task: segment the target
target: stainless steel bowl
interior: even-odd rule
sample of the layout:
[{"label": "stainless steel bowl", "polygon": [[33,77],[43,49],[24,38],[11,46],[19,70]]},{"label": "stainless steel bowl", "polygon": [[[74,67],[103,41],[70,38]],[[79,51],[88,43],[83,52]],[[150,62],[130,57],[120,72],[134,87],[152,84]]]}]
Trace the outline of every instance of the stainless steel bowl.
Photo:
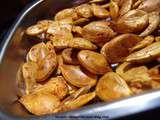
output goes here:
[{"label": "stainless steel bowl", "polygon": [[36,21],[46,18],[52,18],[57,11],[67,7],[71,7],[87,0],[38,0],[28,5],[18,17],[3,40],[0,48],[0,108],[1,110],[0,115],[0,119],[16,119],[14,120],[21,119],[29,118],[36,119],[47,119],[45,120],[56,119],[64,120],[68,119],[75,118],[79,120],[88,120],[89,118],[93,119],[100,118],[105,119],[109,119],[116,118],[137,113],[142,112],[156,108],[160,106],[160,90],[154,90],[138,95],[137,95],[111,102],[98,103],[93,105],[86,106],[80,109],[63,113],[39,117],[31,115],[17,102],[14,102],[17,100],[16,91],[17,91],[16,84],[16,74],[20,65],[23,63],[26,54],[28,50],[32,45],[36,43],[36,39],[30,38],[24,35],[24,31],[26,27],[30,26],[32,24],[36,23]]}]

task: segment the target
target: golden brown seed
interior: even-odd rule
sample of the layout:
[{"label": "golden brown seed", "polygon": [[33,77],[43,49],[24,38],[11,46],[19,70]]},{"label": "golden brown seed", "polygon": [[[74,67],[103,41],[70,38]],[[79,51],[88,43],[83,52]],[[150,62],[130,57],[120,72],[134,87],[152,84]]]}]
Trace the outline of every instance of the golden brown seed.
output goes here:
[{"label": "golden brown seed", "polygon": [[[35,74],[35,78],[34,79],[38,82],[46,80],[55,69],[57,65],[57,59],[56,54],[52,45],[41,43],[38,44],[32,47],[27,56],[27,60],[30,62],[32,62],[37,65],[31,66],[30,67],[31,71],[32,69],[36,69],[34,73]],[[29,64],[31,63],[27,63],[25,64]],[[34,68],[35,67],[37,68]]]},{"label": "golden brown seed", "polygon": [[124,80],[117,74],[113,72],[110,72],[106,73],[103,77],[102,76],[98,82],[97,86],[96,87],[96,93],[98,97],[104,101],[109,101],[117,99],[123,97],[131,95],[131,92],[128,86]]},{"label": "golden brown seed", "polygon": [[119,5],[117,6],[122,6],[122,5],[124,1],[125,0],[112,0],[112,1],[117,3]]},{"label": "golden brown seed", "polygon": [[160,65],[156,65],[155,67],[151,68],[148,72],[150,76],[152,79],[153,80],[160,82]]},{"label": "golden brown seed", "polygon": [[145,47],[153,43],[154,39],[154,37],[150,35],[151,36],[147,36],[135,46],[134,47],[130,49],[130,52],[136,51]]},{"label": "golden brown seed", "polygon": [[132,9],[136,9],[143,1],[144,0],[138,0],[133,4]]},{"label": "golden brown seed", "polygon": [[148,62],[154,59],[160,55],[160,42],[155,42],[150,45],[146,47],[145,48],[131,54],[124,60],[128,62],[145,63]]},{"label": "golden brown seed", "polygon": [[152,89],[159,89],[160,87],[160,82],[158,82],[153,80],[152,79],[151,84]]},{"label": "golden brown seed", "polygon": [[72,98],[76,98],[80,96],[81,95],[88,93],[91,88],[90,86],[87,86],[79,88],[76,92],[75,92],[68,97],[64,100],[62,101],[65,102],[70,99]]},{"label": "golden brown seed", "polygon": [[47,56],[50,52],[50,51],[47,47],[45,43],[42,42],[42,43],[37,44],[32,47],[29,51],[27,55],[27,61],[30,62],[28,61],[37,62],[40,60],[44,59],[46,56],[47,58]]},{"label": "golden brown seed", "polygon": [[116,69],[116,73],[120,75],[120,76],[124,74],[127,70],[134,66],[134,65],[128,62],[123,62],[123,63],[119,65]]},{"label": "golden brown seed", "polygon": [[155,37],[155,41],[158,42],[160,42],[160,36],[156,36],[158,37]]},{"label": "golden brown seed", "polygon": [[95,45],[91,42],[88,40],[84,38],[79,37],[75,37],[74,39],[73,37],[73,40],[69,42],[69,47],[73,48],[82,49],[93,50],[97,49],[96,45]]},{"label": "golden brown seed", "polygon": [[70,48],[67,48],[62,51],[62,55],[64,62],[70,64],[75,64],[73,65],[79,64],[79,62],[77,58],[77,53],[79,52],[74,49]]},{"label": "golden brown seed", "polygon": [[44,28],[40,25],[33,25],[29,27],[28,27],[26,31],[26,34],[32,36],[34,36],[44,32],[46,29],[42,29]]},{"label": "golden brown seed", "polygon": [[76,92],[77,90],[78,89],[74,86],[68,83],[67,85],[68,87],[69,95],[70,95]]},{"label": "golden brown seed", "polygon": [[[35,76],[36,68],[37,67],[36,64],[35,64],[31,62],[28,63],[25,63],[20,66],[18,71],[17,74],[16,78],[17,82],[18,90],[18,96],[22,96],[28,94],[32,92],[34,88],[35,88],[40,85],[37,83],[36,82]],[[34,66],[36,67],[33,67]]]},{"label": "golden brown seed", "polygon": [[68,92],[68,88],[66,83],[63,77],[62,76],[58,76],[54,78],[50,78],[47,83],[46,83],[43,85],[38,87],[31,92],[35,93],[39,92],[42,93],[50,93],[56,96],[60,99],[62,99],[66,96]]},{"label": "golden brown seed", "polygon": [[92,10],[90,9],[92,9],[90,5],[88,4],[83,4],[75,8],[75,12],[79,15],[78,16],[86,18],[89,18],[93,16]]},{"label": "golden brown seed", "polygon": [[95,93],[95,92],[88,93],[88,92],[90,88],[91,87],[85,86],[87,87],[83,87],[78,90],[66,98],[61,102],[60,106],[59,106],[54,110],[55,114],[56,112],[60,112],[70,110],[76,109],[80,107],[81,107],[86,104],[94,98],[96,94]]},{"label": "golden brown seed", "polygon": [[72,26],[72,32],[76,33],[77,35],[82,36],[82,28],[79,26]]},{"label": "golden brown seed", "polygon": [[104,8],[98,5],[94,4],[92,4],[92,10],[95,17],[100,18],[105,18],[109,17],[109,12]]},{"label": "golden brown seed", "polygon": [[111,17],[113,20],[116,20],[119,15],[119,7],[117,3],[112,0],[111,0],[109,8]]},{"label": "golden brown seed", "polygon": [[[21,96],[26,94],[26,90],[25,92],[26,86],[25,88],[26,84],[25,86],[26,82],[25,84],[22,72],[22,66],[21,64],[17,72],[16,77],[16,83],[18,88],[17,93],[18,96]],[[36,82],[35,81],[35,83],[36,83]]]},{"label": "golden brown seed", "polygon": [[91,92],[93,93],[89,93],[81,95],[78,97],[74,99],[72,97],[71,99],[64,102],[64,106],[63,104],[61,109],[63,110],[61,111],[64,111],[71,110],[79,108],[83,106],[89,102],[96,96],[95,92]]},{"label": "golden brown seed", "polygon": [[133,0],[123,0],[123,5],[122,3],[119,13],[120,17],[121,16],[125,14],[129,11],[131,10],[133,2]]},{"label": "golden brown seed", "polygon": [[57,49],[61,49],[69,47],[70,40],[71,42],[73,40],[73,36],[71,32],[70,32],[66,29],[62,29],[64,30],[56,31],[55,31],[53,36],[52,34],[49,38],[50,41],[51,39],[51,44]]},{"label": "golden brown seed", "polygon": [[60,67],[62,74],[67,81],[71,84],[77,87],[92,86],[94,86],[96,83],[96,79],[94,79],[85,74],[80,68],[79,66],[65,65],[63,65]]},{"label": "golden brown seed", "polygon": [[128,70],[122,75],[121,76],[124,80],[130,83],[135,82],[140,82],[141,83],[151,81],[151,78],[148,73],[148,68],[145,66],[138,66],[140,67],[135,67],[131,68]]},{"label": "golden brown seed", "polygon": [[80,18],[77,20],[73,21],[73,25],[79,25],[89,21],[89,18]]},{"label": "golden brown seed", "polygon": [[160,6],[159,8],[160,4],[160,1],[158,0],[154,0],[154,2],[151,0],[147,0],[143,1],[143,3],[137,8],[139,9],[147,12],[160,11]]},{"label": "golden brown seed", "polygon": [[148,17],[148,13],[145,12],[141,10],[132,10],[130,11],[121,17],[120,17],[116,23],[116,28],[115,28],[117,32],[122,33],[135,33],[140,32],[147,26],[149,21]]},{"label": "golden brown seed", "polygon": [[121,35],[120,35],[114,38],[109,42],[104,45],[101,49],[101,54],[103,54],[106,58],[109,63],[113,63],[122,62],[125,58],[126,57],[130,54],[129,49],[130,49],[140,42],[142,39],[142,38],[134,34],[123,34]]},{"label": "golden brown seed", "polygon": [[83,37],[95,43],[103,42],[107,42],[108,41],[117,34],[108,26],[110,24],[107,22],[102,21],[98,21],[96,22],[92,22],[87,25],[83,27],[82,34]]},{"label": "golden brown seed", "polygon": [[84,67],[89,71],[95,74],[103,74],[107,72],[111,71],[111,69],[106,60],[104,56],[96,52],[91,51],[87,50],[83,50],[79,52],[78,55],[78,59],[83,67]]},{"label": "golden brown seed", "polygon": [[160,17],[159,12],[151,12],[153,13],[149,13],[149,23],[148,27],[139,35],[143,37],[149,35],[157,28],[160,23]]},{"label": "golden brown seed", "polygon": [[44,115],[53,113],[53,110],[60,105],[60,99],[59,101],[58,97],[54,96],[53,94],[47,93],[35,93],[37,94],[32,94],[26,95],[20,98],[20,100],[19,100],[22,105],[24,105],[24,106],[27,110],[33,114],[38,115]]},{"label": "golden brown seed", "polygon": [[64,30],[68,31],[67,30],[69,31],[67,32],[71,32],[72,28],[72,25],[68,23],[66,23],[68,22],[64,20],[67,20],[65,19],[62,21],[63,20],[59,21],[55,21],[51,24],[49,25],[47,30],[47,34],[52,35],[57,35],[57,33],[59,33]]},{"label": "golden brown seed", "polygon": [[69,8],[62,10],[58,12],[55,16],[55,20],[58,20],[56,21],[68,18],[72,18],[70,19],[74,20],[78,19],[78,15],[77,14],[73,8]]},{"label": "golden brown seed", "polygon": [[130,88],[134,95],[135,94],[139,94],[143,92],[144,90],[140,88],[137,88],[133,86],[130,87]]},{"label": "golden brown seed", "polygon": [[40,20],[42,21],[38,21],[36,25],[33,25],[27,28],[26,33],[27,35],[34,36],[38,35],[46,31],[47,31],[49,25],[53,23],[53,21],[49,20]]},{"label": "golden brown seed", "polygon": [[24,63],[22,67],[22,75],[24,79],[24,83],[25,93],[23,94],[29,94],[37,84],[36,82],[37,76],[38,65],[36,63],[32,62],[26,62],[28,63]]}]

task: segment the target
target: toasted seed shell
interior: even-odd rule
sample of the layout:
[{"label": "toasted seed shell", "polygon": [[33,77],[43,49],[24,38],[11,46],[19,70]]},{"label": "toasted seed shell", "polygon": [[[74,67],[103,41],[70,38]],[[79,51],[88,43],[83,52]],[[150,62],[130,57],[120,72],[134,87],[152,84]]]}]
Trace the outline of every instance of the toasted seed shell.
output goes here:
[{"label": "toasted seed shell", "polygon": [[31,26],[27,28],[26,33],[28,35],[32,36],[36,36],[46,31],[47,31],[49,25],[53,23],[53,21],[51,20],[40,20],[42,21],[38,21],[37,24]]},{"label": "toasted seed shell", "polygon": [[149,21],[148,17],[148,13],[145,12],[140,10],[132,10],[130,11],[118,19],[116,23],[116,32],[123,33],[135,33],[140,32],[147,26]]},{"label": "toasted seed shell", "polygon": [[27,61],[30,62],[35,62],[33,63],[36,64],[36,68],[32,68],[35,67],[35,65],[32,67],[33,66],[30,66],[32,71],[32,69],[36,69],[35,76],[36,81],[38,82],[46,80],[49,76],[55,69],[57,65],[57,57],[54,49],[52,45],[48,43],[47,44],[41,43],[38,44],[33,46],[30,50],[27,56]]},{"label": "toasted seed shell", "polygon": [[80,107],[81,107],[89,102],[96,96],[95,92],[87,93],[89,88],[90,87],[83,87],[81,88],[74,93],[72,94],[62,101],[61,105],[57,107],[54,111],[55,113],[65,111],[76,109]]},{"label": "toasted seed shell", "polygon": [[117,6],[122,6],[122,5],[124,1],[122,0],[111,0],[117,3],[119,5]]},{"label": "toasted seed shell", "polygon": [[160,17],[159,12],[153,12],[149,14],[149,24],[147,28],[139,35],[143,37],[144,37],[151,34],[158,26],[160,23]]},{"label": "toasted seed shell", "polygon": [[74,86],[68,83],[67,85],[68,87],[69,95],[70,95],[76,92],[77,90],[78,89]]},{"label": "toasted seed shell", "polygon": [[94,4],[92,4],[92,10],[95,17],[100,18],[105,18],[109,17],[109,12],[104,8],[98,5]]},{"label": "toasted seed shell", "polygon": [[123,62],[123,63],[119,65],[116,69],[116,73],[120,75],[120,76],[124,74],[127,70],[134,66],[134,65],[128,62]]},{"label": "toasted seed shell", "polygon": [[135,46],[134,47],[130,49],[130,52],[136,51],[145,47],[153,43],[154,39],[154,37],[150,35],[151,36],[147,36]]},{"label": "toasted seed shell", "polygon": [[45,93],[50,93],[56,96],[60,99],[62,99],[66,96],[68,92],[68,88],[66,83],[63,77],[61,76],[60,76],[53,78],[49,79],[49,81],[43,85],[39,87],[38,87],[32,91],[34,92],[32,93],[38,93],[36,92]]},{"label": "toasted seed shell", "polygon": [[86,18],[89,18],[93,16],[92,10],[90,9],[92,9],[90,5],[88,4],[83,4],[75,8],[75,12],[79,15],[78,16]]},{"label": "toasted seed shell", "polygon": [[152,89],[159,89],[160,87],[160,82],[158,82],[153,80],[152,79],[151,84]]},{"label": "toasted seed shell", "polygon": [[145,66],[137,66],[139,67],[135,67],[131,68],[128,70],[122,75],[121,76],[124,80],[130,83],[135,82],[140,82],[141,83],[151,81],[151,78],[148,73],[148,68]]},{"label": "toasted seed shell", "polygon": [[22,96],[28,94],[32,92],[34,88],[35,88],[38,86],[40,85],[37,83],[36,84],[35,73],[36,69],[35,68],[37,67],[34,67],[34,69],[31,68],[35,65],[36,66],[34,63],[31,63],[27,64],[25,63],[20,66],[16,76],[17,84],[18,89],[17,90],[17,94],[18,96]]},{"label": "toasted seed shell", "polygon": [[143,1],[143,3],[137,8],[139,9],[147,12],[160,11],[160,6],[159,8],[160,4],[160,1],[158,0],[154,0],[154,2],[151,0],[147,0]]},{"label": "toasted seed shell", "polygon": [[91,92],[93,93],[89,93],[81,95],[75,99],[71,99],[65,102],[63,108],[62,106],[63,111],[76,109],[81,107],[88,103],[89,102],[96,96],[95,92]]},{"label": "toasted seed shell", "polygon": [[79,66],[65,65],[63,65],[60,67],[62,74],[67,81],[71,84],[77,87],[92,86],[94,86],[96,84],[96,80],[88,76],[84,73],[82,72]]},{"label": "toasted seed shell", "polygon": [[57,49],[61,49],[69,47],[70,42],[73,40],[73,36],[71,32],[70,33],[67,29],[63,29],[65,30],[56,31],[54,36],[50,36],[49,39],[50,41],[51,39],[51,44]]},{"label": "toasted seed shell", "polygon": [[[22,72],[22,66],[24,65],[21,65],[18,70],[16,76],[16,84],[18,89],[17,90],[17,95],[20,96],[27,94],[26,93],[25,88],[26,90],[26,84],[24,80],[24,78]],[[35,83],[36,83],[36,82],[35,81]]]},{"label": "toasted seed shell", "polygon": [[27,28],[26,33],[26,34],[31,36],[35,36],[39,34],[44,32],[46,29],[44,29],[41,25],[37,24],[35,25],[33,25]]},{"label": "toasted seed shell", "polygon": [[27,110],[33,114],[38,115],[44,115],[53,113],[54,108],[55,108],[60,105],[60,100],[55,96],[49,93],[35,93],[37,94],[32,94],[26,95],[20,98],[19,102],[23,105],[24,105]]},{"label": "toasted seed shell", "polygon": [[94,50],[97,49],[96,45],[93,44],[93,43],[86,39],[78,37],[76,37],[71,41],[69,43],[69,47],[80,49]]},{"label": "toasted seed shell", "polygon": [[73,21],[73,25],[79,25],[89,21],[89,18],[80,18],[77,20]]},{"label": "toasted seed shell", "polygon": [[131,54],[124,60],[128,62],[145,63],[148,62],[154,59],[160,55],[160,42],[155,42],[145,48]]},{"label": "toasted seed shell", "polygon": [[151,68],[148,72],[150,76],[152,79],[153,80],[155,80],[159,82],[160,80],[160,65],[156,65],[155,67]]},{"label": "toasted seed shell", "polygon": [[96,93],[101,100],[108,101],[114,100],[119,98],[131,95],[131,92],[128,86],[124,80],[117,74],[113,72],[109,72],[107,73],[102,77],[100,79],[96,87]]},{"label": "toasted seed shell", "polygon": [[64,36],[63,30],[64,31],[66,32],[66,34],[70,32],[71,32],[72,28],[72,25],[69,23],[67,22],[71,22],[69,20],[71,19],[66,19],[59,21],[55,21],[51,24],[49,25],[47,31],[46,30],[47,34],[55,36],[62,35]]},{"label": "toasted seed shell", "polygon": [[29,94],[37,84],[36,81],[36,74],[38,69],[38,65],[36,63],[32,62],[26,62],[28,63],[24,63],[22,67],[22,75],[24,79],[25,89],[25,94]]},{"label": "toasted seed shell", "polygon": [[142,41],[142,38],[136,35],[132,34],[124,34],[120,35],[114,38],[109,42],[104,45],[101,49],[101,54],[103,54],[106,58],[109,63],[113,63],[122,62],[125,58],[126,57],[130,54],[129,49],[130,49],[135,46],[135,45],[141,41]]},{"label": "toasted seed shell", "polygon": [[57,65],[57,59],[55,55],[54,54],[50,54],[43,60],[38,62],[38,67],[39,65],[36,78],[37,83],[38,82],[40,82],[46,80],[52,73],[55,69]]},{"label": "toasted seed shell", "polygon": [[86,87],[82,87],[80,88],[72,94],[65,99],[64,99],[62,103],[64,103],[69,100],[73,98],[75,99],[79,97],[81,95],[88,93],[91,88],[91,86],[84,86]]},{"label": "toasted seed shell", "polygon": [[102,21],[98,21],[96,22],[92,22],[87,25],[83,27],[82,34],[83,37],[95,43],[103,42],[107,42],[108,41],[117,34],[108,26],[110,24],[107,22]]},{"label": "toasted seed shell", "polygon": [[74,49],[71,48],[67,48],[62,51],[62,56],[65,63],[72,64],[76,65],[80,63],[79,62],[77,58],[77,52],[79,52]]},{"label": "toasted seed shell", "polygon": [[116,20],[119,15],[119,8],[118,3],[117,3],[112,0],[111,0],[109,8],[110,8],[110,14],[112,19],[115,20]]},{"label": "toasted seed shell", "polygon": [[73,8],[68,8],[63,10],[62,10],[58,12],[55,16],[55,20],[58,20],[56,21],[68,18],[72,18],[73,20],[78,19],[78,15],[77,14]]},{"label": "toasted seed shell", "polygon": [[27,55],[27,61],[30,62],[28,61],[37,62],[41,59],[44,59],[46,56],[47,58],[47,56],[49,53],[50,52],[45,43],[42,42],[42,43],[37,44],[32,47],[29,51]]},{"label": "toasted seed shell", "polygon": [[78,26],[72,26],[72,32],[76,33],[76,35],[81,36],[82,36],[82,27]]},{"label": "toasted seed shell", "polygon": [[155,39],[156,42],[160,42],[160,36],[156,36]]},{"label": "toasted seed shell", "polygon": [[125,14],[129,11],[131,10],[133,2],[133,0],[123,0],[123,3],[119,12],[120,17],[121,16]]},{"label": "toasted seed shell", "polygon": [[111,69],[108,64],[104,56],[96,52],[91,51],[87,50],[83,50],[79,52],[78,55],[78,59],[83,67],[84,67],[89,71],[95,74],[103,74],[107,72],[111,71]]},{"label": "toasted seed shell", "polygon": [[133,9],[135,9],[144,1],[140,0],[136,0],[133,5],[132,8]]},{"label": "toasted seed shell", "polygon": [[[69,96],[62,101],[60,106],[55,109],[55,112],[60,112],[74,109],[78,108],[82,106],[88,102],[95,97],[95,93],[93,92],[92,94],[87,92],[90,90],[90,86],[86,86],[84,87],[83,87],[79,89]],[[85,97],[87,98],[84,98]]]}]

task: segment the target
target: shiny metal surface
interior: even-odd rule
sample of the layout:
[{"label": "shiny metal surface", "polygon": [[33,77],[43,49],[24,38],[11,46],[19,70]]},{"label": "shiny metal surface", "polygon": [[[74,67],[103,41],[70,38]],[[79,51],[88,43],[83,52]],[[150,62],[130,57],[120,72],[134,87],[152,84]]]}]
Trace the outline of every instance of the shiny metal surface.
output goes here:
[{"label": "shiny metal surface", "polygon": [[[0,49],[0,108],[1,110],[0,115],[0,119],[6,119],[4,120],[12,119],[14,120],[30,118],[35,119],[44,119],[48,120],[55,119],[66,120],[66,119],[70,120],[71,118],[75,118],[79,120],[87,120],[92,119],[98,117],[105,119],[110,119],[133,114],[155,108],[160,107],[160,91],[156,90],[145,93],[116,101],[108,103],[99,103],[94,105],[86,106],[78,110],[46,116],[38,117],[31,115],[19,104],[13,101],[17,101],[16,92],[16,75],[18,68],[23,62],[26,54],[28,50],[32,45],[36,43],[36,39],[30,38],[24,35],[24,29],[28,26],[34,23],[38,20],[48,17],[53,19],[53,16],[57,11],[66,7],[72,6],[79,3],[79,1],[83,2],[86,0],[76,0],[76,2],[72,0],[38,0],[26,7],[26,9],[21,13],[2,42]],[[95,117],[90,117],[94,115]]]}]

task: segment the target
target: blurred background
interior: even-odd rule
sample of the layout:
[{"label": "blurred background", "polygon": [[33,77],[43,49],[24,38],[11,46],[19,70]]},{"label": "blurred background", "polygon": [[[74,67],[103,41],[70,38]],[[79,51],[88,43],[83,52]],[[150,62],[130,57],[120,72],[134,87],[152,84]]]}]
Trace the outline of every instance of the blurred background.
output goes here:
[{"label": "blurred background", "polygon": [[0,7],[0,16],[1,14],[0,21],[0,39],[1,41],[6,32],[17,16],[24,7],[29,3],[33,1],[34,0],[3,0],[3,3],[1,0]]}]

